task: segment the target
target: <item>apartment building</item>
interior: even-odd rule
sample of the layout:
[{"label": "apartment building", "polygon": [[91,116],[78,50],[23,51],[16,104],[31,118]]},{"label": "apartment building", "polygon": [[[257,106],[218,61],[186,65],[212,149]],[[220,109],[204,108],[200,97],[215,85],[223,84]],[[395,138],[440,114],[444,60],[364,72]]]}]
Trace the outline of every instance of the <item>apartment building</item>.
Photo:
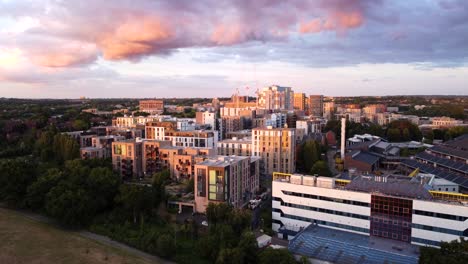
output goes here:
[{"label": "apartment building", "polygon": [[272,206],[273,230],[279,233],[283,237],[291,239],[297,233],[311,225],[357,234],[367,237],[377,237],[383,239],[388,239],[389,244],[399,242],[401,247],[412,244],[421,245],[438,246],[441,241],[449,242],[463,237],[468,239],[468,195],[456,193],[444,193],[437,191],[432,191],[425,188],[428,184],[420,179],[403,176],[374,177],[368,176],[359,176],[352,180],[342,180],[331,178],[279,173],[274,175],[272,186]]},{"label": "apartment building", "polygon": [[271,110],[293,110],[294,104],[294,93],[291,87],[285,87],[274,85],[262,89],[259,94],[258,101],[258,107]]},{"label": "apartment building", "polygon": [[303,129],[304,131],[304,135],[307,135],[313,133],[321,132],[321,130],[324,125],[322,121],[320,120],[297,120],[296,123],[296,129]]},{"label": "apartment building", "polygon": [[208,111],[203,111],[205,112],[197,112],[196,115],[196,124],[201,125],[206,125],[210,127],[211,127],[212,131],[216,129],[216,113]]},{"label": "apartment building", "polygon": [[199,130],[193,131],[174,131],[166,132],[164,140],[168,140],[171,141],[173,146],[187,147],[208,148],[215,148],[218,140],[218,132]]},{"label": "apartment building", "polygon": [[274,128],[280,128],[285,127],[285,126],[287,123],[287,117],[288,117],[286,113],[275,113],[266,115],[265,114],[263,126],[265,127],[270,126]]},{"label": "apartment building", "polygon": [[303,93],[294,93],[294,109],[297,110],[305,111],[307,110],[306,106],[309,105],[305,102],[307,102],[306,98],[307,99],[306,95]]},{"label": "apartment building", "polygon": [[309,98],[309,114],[313,116],[323,117],[323,100],[324,99],[323,95],[310,95]]},{"label": "apartment building", "polygon": [[433,117],[432,119],[431,117],[431,122],[434,127],[441,128],[448,128],[452,127],[459,126],[463,125],[463,121],[448,117]]},{"label": "apartment building", "polygon": [[176,131],[177,129],[177,124],[176,122],[168,121],[163,121],[161,122],[147,122],[145,126],[145,131],[146,139],[157,140],[164,140],[166,131]]},{"label": "apartment building", "polygon": [[112,142],[112,162],[114,171],[118,172],[120,176],[127,179],[139,177],[143,177],[142,162],[142,149],[143,141],[136,139],[131,140],[119,141]]},{"label": "apartment building", "polygon": [[287,128],[277,128],[267,127],[265,128],[256,128],[252,130],[252,156],[261,156],[264,170],[266,174],[272,175],[275,171],[287,173],[293,173],[295,170],[295,156],[296,142],[295,129]]},{"label": "apartment building", "polygon": [[162,100],[140,100],[139,103],[139,107],[140,111],[149,113],[153,114],[154,113],[163,113],[164,111],[164,101]]},{"label": "apartment building", "polygon": [[170,171],[172,179],[176,179],[179,181],[189,180],[193,178],[195,174],[195,164],[199,163],[205,160],[209,157],[215,155],[215,150],[207,148],[184,148],[180,153],[173,156],[173,160],[169,164]]},{"label": "apartment building", "polygon": [[135,117],[137,116],[125,116],[121,117],[117,117],[112,120],[112,126],[123,128],[130,128],[134,127],[138,125],[144,125],[149,122],[158,121],[160,120],[160,117],[150,116],[145,117],[141,116]]},{"label": "apartment building", "polygon": [[194,179],[195,189],[195,210],[198,212],[205,212],[209,203],[228,203],[236,208],[240,208],[244,206],[252,199],[259,188],[259,157],[217,156],[208,159],[195,165],[195,175]]},{"label": "apartment building", "polygon": [[229,156],[233,155],[240,156],[251,156],[252,154],[252,138],[250,137],[241,138],[233,137],[233,138],[220,141],[218,141],[217,146],[217,154],[220,155]]},{"label": "apartment building", "polygon": [[162,140],[144,140],[143,143],[142,169],[145,177],[152,177],[153,174],[159,172],[165,168],[163,165],[161,157],[161,153],[160,148],[167,147],[171,146],[171,142]]},{"label": "apartment building", "polygon": [[323,117],[329,120],[333,118],[333,114],[334,115],[336,111],[335,110],[335,103],[332,101],[328,102],[323,102]]},{"label": "apartment building", "polygon": [[107,158],[111,156],[106,156],[106,149],[102,148],[92,147],[82,147],[84,148],[80,148],[80,155],[81,159],[85,160],[90,159],[98,159]]}]

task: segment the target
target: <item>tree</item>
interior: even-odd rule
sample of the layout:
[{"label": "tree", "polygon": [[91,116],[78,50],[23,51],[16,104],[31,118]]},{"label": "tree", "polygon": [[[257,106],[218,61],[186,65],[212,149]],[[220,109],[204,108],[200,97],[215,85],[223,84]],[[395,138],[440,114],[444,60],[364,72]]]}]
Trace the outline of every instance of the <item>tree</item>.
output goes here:
[{"label": "tree", "polygon": [[73,128],[76,130],[83,131],[89,129],[89,124],[85,121],[80,119],[76,119],[73,123]]},{"label": "tree", "polygon": [[214,226],[218,223],[221,223],[227,221],[230,211],[231,213],[232,207],[224,203],[217,204],[213,203],[209,203],[207,207],[206,212],[207,219],[209,224]]},{"label": "tree", "polygon": [[239,250],[244,253],[244,263],[255,263],[257,262],[257,258],[258,244],[254,233],[250,231],[247,231],[242,233],[238,246]]},{"label": "tree", "polygon": [[332,175],[331,171],[330,171],[326,162],[324,161],[319,161],[315,162],[310,171],[310,174],[314,175],[316,174],[320,176],[324,176],[331,177]]},{"label": "tree", "polygon": [[138,111],[139,112],[135,112],[134,111],[133,116],[141,116],[145,117],[150,115],[150,114],[146,112]]},{"label": "tree", "polygon": [[48,192],[59,183],[63,176],[60,170],[56,168],[48,169],[45,174],[41,175],[35,182],[28,187],[27,192],[26,199],[26,203],[28,207],[34,210],[39,210],[44,208],[45,204],[45,198]]},{"label": "tree", "polygon": [[303,144],[302,151],[303,152],[302,156],[304,160],[304,169],[306,172],[310,170],[315,162],[319,160],[321,151],[320,150],[320,146],[318,142],[313,140],[308,140]]},{"label": "tree", "polygon": [[171,235],[167,234],[162,234],[157,240],[157,249],[158,255],[162,256],[163,257],[172,257],[176,250],[175,240]]},{"label": "tree", "polygon": [[258,263],[261,264],[268,264],[272,263],[281,264],[296,264],[296,262],[292,254],[286,249],[277,249],[267,248],[261,252],[258,256]]},{"label": "tree", "polygon": [[422,264],[430,263],[433,264],[461,264],[468,263],[468,241],[460,237],[460,240],[456,240],[449,242],[441,242],[440,249],[431,247],[420,247],[420,254],[419,263]]},{"label": "tree", "polygon": [[133,221],[136,225],[138,218],[144,223],[144,215],[150,213],[153,206],[153,198],[152,188],[144,186],[122,184],[119,189],[119,193],[115,199],[116,203],[120,204],[127,214],[132,216]]},{"label": "tree", "polygon": [[244,257],[246,254],[246,252],[244,252],[239,248],[223,248],[219,253],[217,258],[216,260],[216,264],[239,264],[248,263],[244,261]]},{"label": "tree", "polygon": [[404,128],[402,134],[402,140],[405,141],[409,141],[411,140],[410,133],[408,128]]},{"label": "tree", "polygon": [[94,201],[96,207],[100,210],[107,208],[113,203],[113,200],[118,191],[118,187],[120,183],[119,177],[113,173],[111,169],[99,167],[91,169],[89,176],[87,177],[86,184],[88,192],[90,196]]},{"label": "tree", "polygon": [[47,213],[61,222],[66,225],[75,226],[82,226],[88,224],[95,214],[95,209],[94,202],[84,189],[73,185],[65,181],[61,181],[57,186],[52,188],[46,197],[46,204],[45,208]]},{"label": "tree", "polygon": [[389,141],[393,142],[397,142],[401,141],[400,137],[400,133],[399,129],[393,128],[389,129],[388,129],[387,133],[387,137]]},{"label": "tree", "polygon": [[23,159],[17,159],[13,160],[0,160],[0,199],[8,203],[9,205],[23,207],[25,198],[27,191],[28,186],[32,184],[36,179],[36,174],[33,162]]}]

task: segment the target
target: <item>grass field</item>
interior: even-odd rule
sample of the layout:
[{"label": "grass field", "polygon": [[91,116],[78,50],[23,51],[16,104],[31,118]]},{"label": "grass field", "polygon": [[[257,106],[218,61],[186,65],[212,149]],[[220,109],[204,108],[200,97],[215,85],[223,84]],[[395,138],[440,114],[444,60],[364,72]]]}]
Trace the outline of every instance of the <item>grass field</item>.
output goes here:
[{"label": "grass field", "polygon": [[150,262],[127,253],[122,250],[98,243],[93,240],[83,237],[75,232],[65,231],[49,225],[35,222],[16,212],[0,208],[0,263],[16,264],[17,263],[45,264],[52,263],[83,264],[81,263],[92,264],[110,263],[120,264],[129,263],[144,264]]}]

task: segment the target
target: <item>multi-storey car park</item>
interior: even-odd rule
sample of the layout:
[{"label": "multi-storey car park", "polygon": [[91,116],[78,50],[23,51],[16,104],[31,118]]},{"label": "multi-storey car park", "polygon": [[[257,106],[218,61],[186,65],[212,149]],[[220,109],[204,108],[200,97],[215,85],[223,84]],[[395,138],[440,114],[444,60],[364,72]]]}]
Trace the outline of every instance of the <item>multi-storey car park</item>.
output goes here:
[{"label": "multi-storey car park", "polygon": [[468,236],[468,195],[450,192],[433,191],[428,180],[418,176],[413,177],[391,176],[359,176],[351,180],[343,180],[331,178],[294,174],[274,173],[272,185],[272,206],[273,230],[277,232],[279,237],[290,239],[289,250],[296,254],[338,263],[342,260],[355,258],[356,263],[370,263],[375,260],[392,262],[417,263],[418,246],[426,245],[437,247],[441,241],[451,241]]}]

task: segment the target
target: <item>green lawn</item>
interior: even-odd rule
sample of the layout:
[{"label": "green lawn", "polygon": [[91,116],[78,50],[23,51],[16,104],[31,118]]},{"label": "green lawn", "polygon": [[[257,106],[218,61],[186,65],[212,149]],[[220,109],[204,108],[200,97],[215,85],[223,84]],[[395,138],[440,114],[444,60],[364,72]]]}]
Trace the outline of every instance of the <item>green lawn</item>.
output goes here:
[{"label": "green lawn", "polygon": [[92,240],[85,238],[74,232],[66,231],[44,224],[35,222],[14,211],[0,208],[0,263],[7,263],[11,264],[22,263],[42,263],[46,264],[51,263],[57,263],[78,264],[87,263],[91,264],[110,263],[114,264],[135,263],[150,263],[145,260],[129,254],[119,249],[98,243]]}]

